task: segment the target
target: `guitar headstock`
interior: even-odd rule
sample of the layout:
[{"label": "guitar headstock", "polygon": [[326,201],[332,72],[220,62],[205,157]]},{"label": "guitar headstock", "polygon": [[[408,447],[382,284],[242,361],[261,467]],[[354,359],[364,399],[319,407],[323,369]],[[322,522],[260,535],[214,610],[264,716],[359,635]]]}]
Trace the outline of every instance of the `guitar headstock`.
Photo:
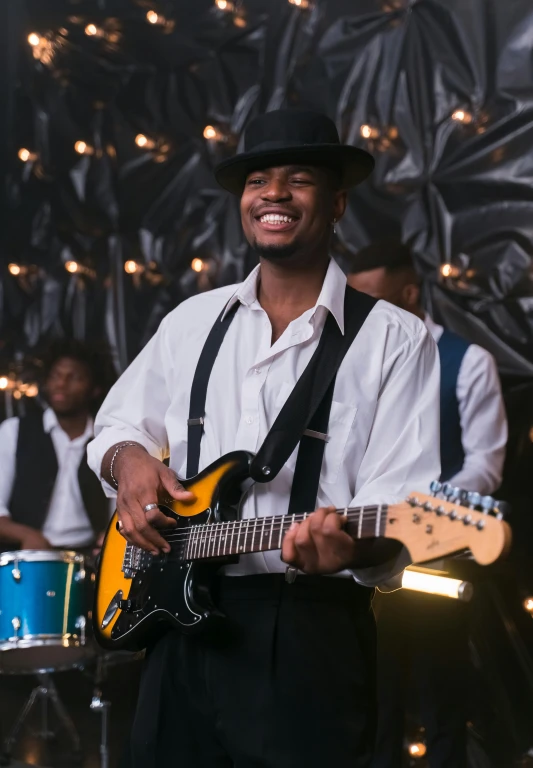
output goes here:
[{"label": "guitar headstock", "polygon": [[[511,542],[511,532],[507,523],[503,520],[504,504],[492,498],[435,481],[431,486],[432,495],[412,492],[403,504],[389,506],[385,535],[401,541],[407,547],[414,562],[422,562],[450,555],[465,549],[470,549],[476,561],[486,566],[506,554]],[[437,499],[437,494],[446,497]]]}]

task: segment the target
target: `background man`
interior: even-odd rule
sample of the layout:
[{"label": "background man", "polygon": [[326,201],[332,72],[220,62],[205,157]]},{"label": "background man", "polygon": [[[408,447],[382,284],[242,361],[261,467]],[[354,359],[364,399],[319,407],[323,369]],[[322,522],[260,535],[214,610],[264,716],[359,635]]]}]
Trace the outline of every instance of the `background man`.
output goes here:
[{"label": "background man", "polygon": [[[425,727],[429,761],[432,768],[466,768],[466,743],[468,660],[467,616],[465,605],[447,599],[400,592],[381,597],[378,604],[379,729],[374,768],[398,768],[404,763],[402,757],[405,728],[405,708],[408,691],[408,659],[412,661],[422,723]],[[396,240],[383,240],[362,249],[349,264],[348,283],[357,289],[395,304],[422,319],[438,346],[441,365],[441,478],[456,486],[486,494],[493,493],[501,483],[507,437],[507,424],[499,379],[494,359],[487,351],[467,341],[436,324],[421,306],[420,280],[416,272],[409,247]]]},{"label": "background man", "polygon": [[48,406],[43,413],[34,413],[22,418],[7,419],[0,426],[0,538],[4,546],[19,549],[47,549],[51,547],[82,549],[93,545],[109,521],[109,504],[98,481],[87,465],[86,446],[93,436],[93,420],[91,412],[103,394],[108,369],[104,358],[81,343],[74,341],[60,341],[53,345],[46,356],[44,390]]},{"label": "background man", "polygon": [[[375,567],[358,567],[358,545],[344,532],[332,507],[398,501],[414,488],[425,488],[438,470],[438,361],[433,340],[420,320],[384,302],[376,302],[337,371],[317,498],[318,510],[284,537],[282,558],[304,572],[290,585],[284,579],[285,566],[279,551],[244,555],[217,580],[218,603],[227,617],[225,632],[195,638],[169,632],[148,654],[132,736],[130,765],[146,767],[180,764],[181,768],[230,768],[235,765],[271,768],[368,767],[374,744],[375,642],[370,587],[402,568],[407,560],[374,558]],[[206,337],[217,320],[237,306],[209,378],[199,468],[238,448],[256,452],[317,347],[326,321],[332,318],[343,334],[346,278],[327,253],[333,224],[345,212],[346,189],[365,179],[374,164],[366,153],[340,143],[334,123],[323,115],[296,111],[272,111],[255,119],[245,131],[245,151],[218,167],[216,175],[221,186],[239,196],[243,231],[261,263],[242,284],[203,293],[182,303],[164,319],[157,333],[112,389],[96,419],[96,439],[89,447],[90,466],[103,477],[111,494],[118,485],[117,510],[127,539],[153,552],[168,551],[169,545],[152,525],[168,526],[168,518],[151,506],[167,496],[186,501],[189,497],[176,478],[187,473],[187,423],[193,378]],[[287,512],[296,462],[294,454],[271,482],[253,486],[242,508],[243,517],[263,517]],[[170,469],[161,463],[169,455]]]}]

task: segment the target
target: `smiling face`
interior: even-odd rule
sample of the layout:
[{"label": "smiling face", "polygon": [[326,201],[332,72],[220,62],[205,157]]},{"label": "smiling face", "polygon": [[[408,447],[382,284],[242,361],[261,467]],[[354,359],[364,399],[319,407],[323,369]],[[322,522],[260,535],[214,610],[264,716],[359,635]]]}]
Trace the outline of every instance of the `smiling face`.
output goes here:
[{"label": "smiling face", "polygon": [[347,193],[336,188],[333,174],[325,168],[293,165],[270,168],[248,174],[241,199],[241,216],[244,233],[251,246],[264,258],[279,262],[289,260],[294,264],[307,261],[314,253],[326,257],[334,218],[339,219],[345,211]]}]

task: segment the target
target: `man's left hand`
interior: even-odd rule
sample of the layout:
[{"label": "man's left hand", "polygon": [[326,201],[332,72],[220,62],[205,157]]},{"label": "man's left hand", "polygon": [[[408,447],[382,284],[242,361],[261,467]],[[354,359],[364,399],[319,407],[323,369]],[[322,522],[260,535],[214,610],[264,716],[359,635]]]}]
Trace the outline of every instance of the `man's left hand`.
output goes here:
[{"label": "man's left hand", "polygon": [[329,574],[336,573],[350,567],[356,561],[356,543],[343,529],[345,519],[335,511],[335,507],[319,508],[302,522],[293,524],[285,536],[282,545],[282,560],[308,574]]}]

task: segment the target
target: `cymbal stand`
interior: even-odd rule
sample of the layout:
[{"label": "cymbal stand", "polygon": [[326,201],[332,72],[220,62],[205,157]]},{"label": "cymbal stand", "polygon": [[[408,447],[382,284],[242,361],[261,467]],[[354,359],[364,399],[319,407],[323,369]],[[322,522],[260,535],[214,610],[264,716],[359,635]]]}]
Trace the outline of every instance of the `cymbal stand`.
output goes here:
[{"label": "cymbal stand", "polygon": [[9,734],[4,740],[0,757],[0,765],[6,766],[10,765],[12,752],[25,722],[37,702],[41,700],[41,730],[36,733],[37,737],[48,741],[56,736],[55,732],[49,729],[48,718],[48,703],[50,702],[61,724],[71,740],[75,762],[79,762],[82,756],[81,743],[78,733],[61,700],[54,682],[49,673],[37,673],[39,684],[33,689]]},{"label": "cymbal stand", "polygon": [[100,712],[101,716],[100,762],[100,768],[109,768],[109,719],[111,702],[102,699],[102,693],[101,686],[106,676],[107,671],[105,659],[102,657],[98,657],[96,666],[95,685],[90,706],[93,711]]}]

